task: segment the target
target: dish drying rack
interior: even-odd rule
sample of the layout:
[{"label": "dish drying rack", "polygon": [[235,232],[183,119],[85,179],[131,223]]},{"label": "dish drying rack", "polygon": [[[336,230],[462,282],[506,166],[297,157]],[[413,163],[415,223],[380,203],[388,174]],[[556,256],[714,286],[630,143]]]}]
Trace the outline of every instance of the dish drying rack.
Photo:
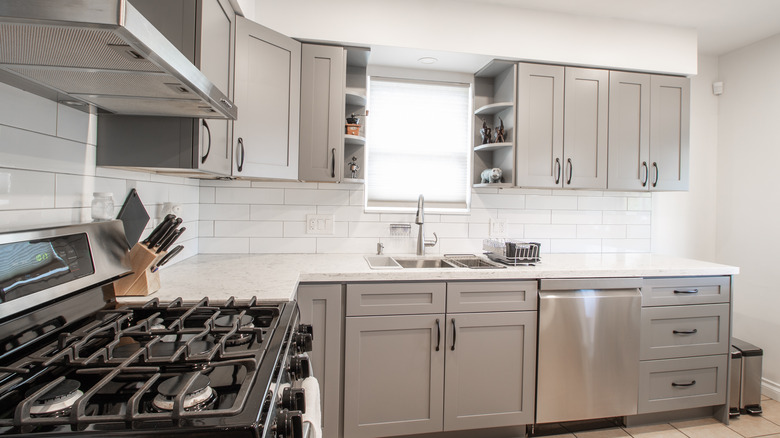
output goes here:
[{"label": "dish drying rack", "polygon": [[526,265],[534,265],[540,262],[540,243],[532,242],[526,242],[515,239],[504,238],[500,239],[483,239],[483,249],[488,258],[511,266]]}]

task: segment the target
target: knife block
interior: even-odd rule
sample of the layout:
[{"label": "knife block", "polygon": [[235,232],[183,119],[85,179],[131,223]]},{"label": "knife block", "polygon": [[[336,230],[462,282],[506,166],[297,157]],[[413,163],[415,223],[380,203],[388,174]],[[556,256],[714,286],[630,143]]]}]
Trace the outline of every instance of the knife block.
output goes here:
[{"label": "knife block", "polygon": [[154,250],[147,248],[145,244],[137,243],[131,250],[129,254],[131,266],[133,273],[114,282],[114,290],[115,296],[145,296],[155,292],[160,289],[160,283],[159,272],[151,272],[152,268],[157,261],[164,256],[167,252],[163,251],[158,254]]}]

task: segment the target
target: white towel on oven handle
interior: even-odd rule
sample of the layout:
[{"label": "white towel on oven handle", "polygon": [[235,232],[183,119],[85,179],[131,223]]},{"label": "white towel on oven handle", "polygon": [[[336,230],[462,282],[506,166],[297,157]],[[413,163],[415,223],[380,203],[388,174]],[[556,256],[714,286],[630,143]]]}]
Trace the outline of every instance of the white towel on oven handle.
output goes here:
[{"label": "white towel on oven handle", "polygon": [[302,417],[304,422],[310,423],[311,434],[310,435],[311,438],[322,438],[321,421],[321,409],[319,383],[315,377],[311,376],[303,380],[302,387],[304,389],[305,397],[306,410]]}]

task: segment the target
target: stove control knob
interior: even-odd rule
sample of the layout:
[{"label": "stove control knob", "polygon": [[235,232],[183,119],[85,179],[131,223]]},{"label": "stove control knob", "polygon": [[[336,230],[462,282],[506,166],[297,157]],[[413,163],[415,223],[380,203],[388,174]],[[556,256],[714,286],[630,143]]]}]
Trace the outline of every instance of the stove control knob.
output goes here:
[{"label": "stove control knob", "polygon": [[295,388],[285,387],[282,393],[281,404],[282,408],[290,410],[297,410],[301,412],[301,413],[305,413],[305,392],[303,388]]},{"label": "stove control knob", "polygon": [[277,413],[275,420],[276,425],[275,436],[283,438],[303,438],[303,428],[302,413],[299,411],[291,411],[284,409]]},{"label": "stove control knob", "polygon": [[297,332],[302,333],[307,333],[311,335],[313,340],[313,329],[312,325],[308,324],[299,324]]},{"label": "stove control knob", "polygon": [[310,376],[310,372],[309,370],[310,366],[309,362],[309,358],[301,355],[302,356],[294,356],[290,358],[290,362],[288,368],[288,370],[292,376],[296,379],[304,379]]},{"label": "stove control knob", "polygon": [[293,341],[299,353],[308,352],[312,351],[312,347],[313,335],[310,333],[305,333],[298,332],[293,335]]}]

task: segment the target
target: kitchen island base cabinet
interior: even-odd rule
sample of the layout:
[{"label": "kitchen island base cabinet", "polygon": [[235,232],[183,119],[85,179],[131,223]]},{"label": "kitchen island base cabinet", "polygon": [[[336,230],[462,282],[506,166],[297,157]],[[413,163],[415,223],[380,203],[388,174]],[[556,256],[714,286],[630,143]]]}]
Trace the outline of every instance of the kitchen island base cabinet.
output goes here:
[{"label": "kitchen island base cabinet", "polygon": [[343,354],[344,316],[343,284],[302,284],[298,286],[297,301],[300,312],[300,323],[309,324],[314,328],[312,350],[309,354],[314,374],[320,385],[322,421],[322,438],[342,438],[341,414]]}]

